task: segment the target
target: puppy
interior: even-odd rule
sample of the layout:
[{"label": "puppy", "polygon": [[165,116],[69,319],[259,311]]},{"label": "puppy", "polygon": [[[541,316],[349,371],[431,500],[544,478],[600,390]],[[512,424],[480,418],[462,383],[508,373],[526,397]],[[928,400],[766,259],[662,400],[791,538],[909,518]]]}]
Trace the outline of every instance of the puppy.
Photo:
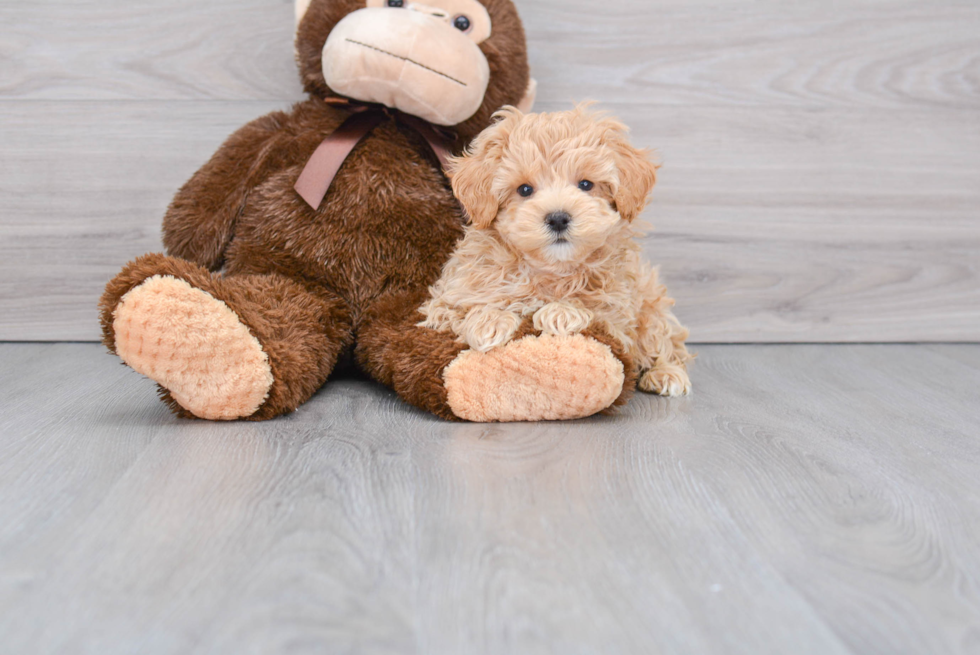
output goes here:
[{"label": "puppy", "polygon": [[484,352],[509,342],[525,320],[531,318],[535,329],[546,334],[573,335],[596,323],[621,343],[640,367],[639,387],[644,391],[666,395],[683,395],[691,389],[686,367],[691,358],[684,345],[688,334],[670,310],[674,303],[658,280],[656,271],[642,260],[634,222],[646,205],[656,179],[656,168],[643,152],[629,145],[625,125],[580,106],[571,112],[526,115],[511,106],[498,112],[495,123],[475,139],[467,153],[449,163],[453,190],[470,218],[470,225],[421,310],[426,319],[419,325],[453,333],[475,350]]}]

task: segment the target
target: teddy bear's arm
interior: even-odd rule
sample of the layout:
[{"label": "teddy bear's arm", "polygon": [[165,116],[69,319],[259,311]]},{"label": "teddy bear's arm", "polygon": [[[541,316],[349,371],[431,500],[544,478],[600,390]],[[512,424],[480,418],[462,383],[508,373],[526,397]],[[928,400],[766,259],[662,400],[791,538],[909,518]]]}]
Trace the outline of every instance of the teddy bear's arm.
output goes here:
[{"label": "teddy bear's arm", "polygon": [[233,234],[234,222],[244,208],[249,190],[261,182],[277,162],[270,156],[286,117],[282,112],[274,112],[251,122],[234,133],[211,158],[178,192],[167,211],[163,223],[163,242],[170,255],[194,262],[211,270],[218,270],[223,262],[224,253]]}]

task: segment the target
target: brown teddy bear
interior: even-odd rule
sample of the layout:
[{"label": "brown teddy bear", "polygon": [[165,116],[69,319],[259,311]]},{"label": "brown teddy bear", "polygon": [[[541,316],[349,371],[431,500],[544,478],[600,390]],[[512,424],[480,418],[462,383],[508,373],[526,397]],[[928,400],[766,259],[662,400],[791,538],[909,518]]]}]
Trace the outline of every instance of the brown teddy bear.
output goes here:
[{"label": "brown teddy bear", "polygon": [[298,5],[297,58],[309,100],[250,122],[234,134],[176,195],[164,219],[164,243],[169,255],[149,254],[130,263],[108,284],[100,304],[105,345],[131,367],[159,383],[163,399],[181,416],[218,420],[269,419],[296,409],[324,384],[341,355],[350,353],[368,375],[395,390],[404,400],[447,419],[494,420],[570,419],[587,416],[623,402],[635,385],[635,367],[613,339],[594,330],[567,338],[541,337],[526,325],[521,338],[486,354],[470,350],[453,335],[421,327],[418,310],[463,233],[464,216],[441,166],[446,153],[460,154],[503,105],[530,108],[535,86],[529,75],[523,26],[510,0],[352,0],[301,0]]}]

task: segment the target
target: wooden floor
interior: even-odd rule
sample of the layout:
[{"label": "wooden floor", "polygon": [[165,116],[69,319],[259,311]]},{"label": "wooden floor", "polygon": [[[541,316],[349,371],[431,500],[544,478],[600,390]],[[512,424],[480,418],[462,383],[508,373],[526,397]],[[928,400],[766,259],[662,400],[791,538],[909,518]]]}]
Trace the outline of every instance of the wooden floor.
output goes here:
[{"label": "wooden floor", "polygon": [[702,346],[694,372],[695,396],[677,401],[638,396],[621,415],[564,424],[502,425],[447,424],[414,410],[369,381],[335,380],[291,417],[264,424],[187,422],[172,418],[154,396],[152,385],[92,344],[6,345],[0,355],[0,653],[446,653],[648,654],[653,653],[978,653],[980,641],[980,346]]}]

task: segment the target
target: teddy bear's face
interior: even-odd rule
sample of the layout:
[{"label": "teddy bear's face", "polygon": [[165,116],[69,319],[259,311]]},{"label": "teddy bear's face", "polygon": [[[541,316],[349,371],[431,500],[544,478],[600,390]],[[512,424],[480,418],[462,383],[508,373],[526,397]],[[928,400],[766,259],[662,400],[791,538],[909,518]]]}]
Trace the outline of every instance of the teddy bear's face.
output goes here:
[{"label": "teddy bear's face", "polygon": [[523,29],[511,0],[425,0],[425,4],[407,0],[300,0],[297,9],[300,20],[297,36],[297,53],[307,91],[322,97],[339,96],[365,102],[378,103],[424,119],[436,125],[457,127],[465,138],[475,134],[488,124],[492,112],[505,104],[530,104],[534,99],[527,97],[532,87],[528,73]]},{"label": "teddy bear's face", "polygon": [[367,7],[350,13],[334,27],[322,51],[322,64],[325,81],[337,93],[362,101],[380,103],[426,120],[436,125],[451,126],[469,119],[481,107],[490,76],[489,63],[477,45],[489,38],[493,24],[485,8],[476,0],[428,0],[426,5],[400,0],[368,0]]}]

